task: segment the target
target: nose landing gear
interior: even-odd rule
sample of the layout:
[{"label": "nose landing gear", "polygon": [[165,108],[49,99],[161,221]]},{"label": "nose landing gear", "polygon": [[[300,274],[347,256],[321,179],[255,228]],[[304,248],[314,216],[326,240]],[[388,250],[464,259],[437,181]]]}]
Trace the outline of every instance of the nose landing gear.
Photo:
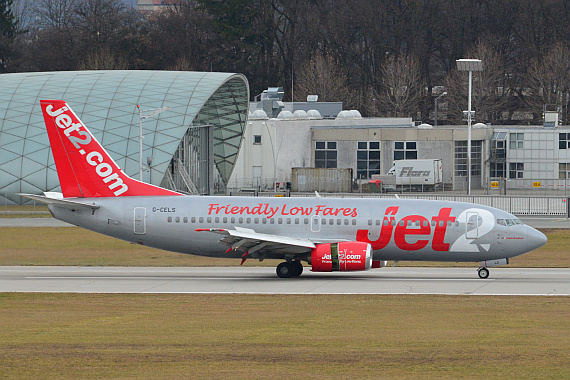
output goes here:
[{"label": "nose landing gear", "polygon": [[478,269],[478,274],[481,279],[485,279],[489,277],[489,271],[486,267],[482,267]]}]

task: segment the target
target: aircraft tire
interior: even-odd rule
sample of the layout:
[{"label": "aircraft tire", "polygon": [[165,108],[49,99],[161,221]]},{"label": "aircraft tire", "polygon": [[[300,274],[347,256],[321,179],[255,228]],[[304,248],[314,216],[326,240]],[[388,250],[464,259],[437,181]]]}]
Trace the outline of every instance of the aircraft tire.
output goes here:
[{"label": "aircraft tire", "polygon": [[292,275],[293,271],[292,266],[291,264],[287,262],[283,262],[278,265],[276,269],[276,272],[279,278],[290,278]]},{"label": "aircraft tire", "polygon": [[478,274],[481,279],[485,279],[489,277],[489,270],[487,268],[483,267],[478,270]]},{"label": "aircraft tire", "polygon": [[303,266],[301,262],[299,261],[292,261],[291,264],[292,272],[291,277],[298,277],[302,274],[303,270]]}]

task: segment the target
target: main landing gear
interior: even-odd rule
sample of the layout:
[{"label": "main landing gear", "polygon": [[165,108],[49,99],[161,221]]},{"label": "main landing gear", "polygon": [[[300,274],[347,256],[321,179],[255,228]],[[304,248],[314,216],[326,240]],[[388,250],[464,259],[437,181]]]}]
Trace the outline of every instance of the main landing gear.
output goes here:
[{"label": "main landing gear", "polygon": [[485,279],[489,277],[489,271],[486,267],[482,267],[478,269],[478,274],[481,279]]},{"label": "main landing gear", "polygon": [[276,271],[278,277],[283,278],[298,277],[302,274],[303,270],[303,266],[300,261],[294,260],[296,261],[290,261],[281,263],[277,266]]}]

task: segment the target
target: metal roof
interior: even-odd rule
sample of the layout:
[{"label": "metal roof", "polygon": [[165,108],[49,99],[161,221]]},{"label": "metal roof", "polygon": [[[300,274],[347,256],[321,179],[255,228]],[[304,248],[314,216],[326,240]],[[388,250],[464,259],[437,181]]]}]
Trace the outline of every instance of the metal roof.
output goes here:
[{"label": "metal roof", "polygon": [[59,183],[52,156],[40,106],[40,99],[61,99],[67,102],[123,170],[129,175],[135,177],[139,170],[138,153],[139,116],[137,104],[143,109],[170,107],[168,111],[143,120],[143,157],[152,157],[151,179],[153,184],[159,185],[172,158],[184,135],[192,125],[214,125],[214,163],[224,183],[228,182],[240,146],[248,111],[249,87],[245,76],[233,73],[161,71],[76,71],[6,74],[0,75],[0,201],[20,203],[20,199],[14,194],[19,192],[34,193],[59,190]]}]

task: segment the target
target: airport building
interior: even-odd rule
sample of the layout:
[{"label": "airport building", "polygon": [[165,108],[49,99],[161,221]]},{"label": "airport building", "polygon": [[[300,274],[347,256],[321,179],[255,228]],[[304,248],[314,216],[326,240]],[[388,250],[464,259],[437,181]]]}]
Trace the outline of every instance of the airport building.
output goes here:
[{"label": "airport building", "polygon": [[[19,204],[25,202],[17,193],[40,194],[45,191],[59,191],[59,183],[40,106],[40,99],[62,99],[68,103],[126,174],[138,179],[141,168],[145,182],[188,193],[211,194],[218,192],[224,193],[236,160],[246,122],[249,98],[249,85],[244,75],[229,73],[148,71],[82,71],[6,74],[0,75],[0,204]],[[139,158],[139,128],[142,124],[143,139],[142,166]]]},{"label": "airport building", "polygon": [[[411,118],[362,118],[358,111],[337,111],[343,108],[335,104],[336,115],[332,112],[330,103],[319,103],[313,98],[306,102],[285,103],[280,101],[276,89],[268,89],[269,93],[250,105],[250,113],[240,153],[228,186],[231,190],[248,189],[261,190],[284,189],[287,183],[293,181],[292,168],[335,168],[350,169],[354,180],[364,184],[375,174],[387,174],[396,159],[442,159],[444,188],[463,192],[467,188],[468,162],[467,125],[433,127],[426,124],[417,125]],[[570,191],[570,127],[549,122],[542,126],[493,126],[479,123],[472,126],[472,146],[471,163],[472,189],[485,189],[492,193],[510,189]]]}]

